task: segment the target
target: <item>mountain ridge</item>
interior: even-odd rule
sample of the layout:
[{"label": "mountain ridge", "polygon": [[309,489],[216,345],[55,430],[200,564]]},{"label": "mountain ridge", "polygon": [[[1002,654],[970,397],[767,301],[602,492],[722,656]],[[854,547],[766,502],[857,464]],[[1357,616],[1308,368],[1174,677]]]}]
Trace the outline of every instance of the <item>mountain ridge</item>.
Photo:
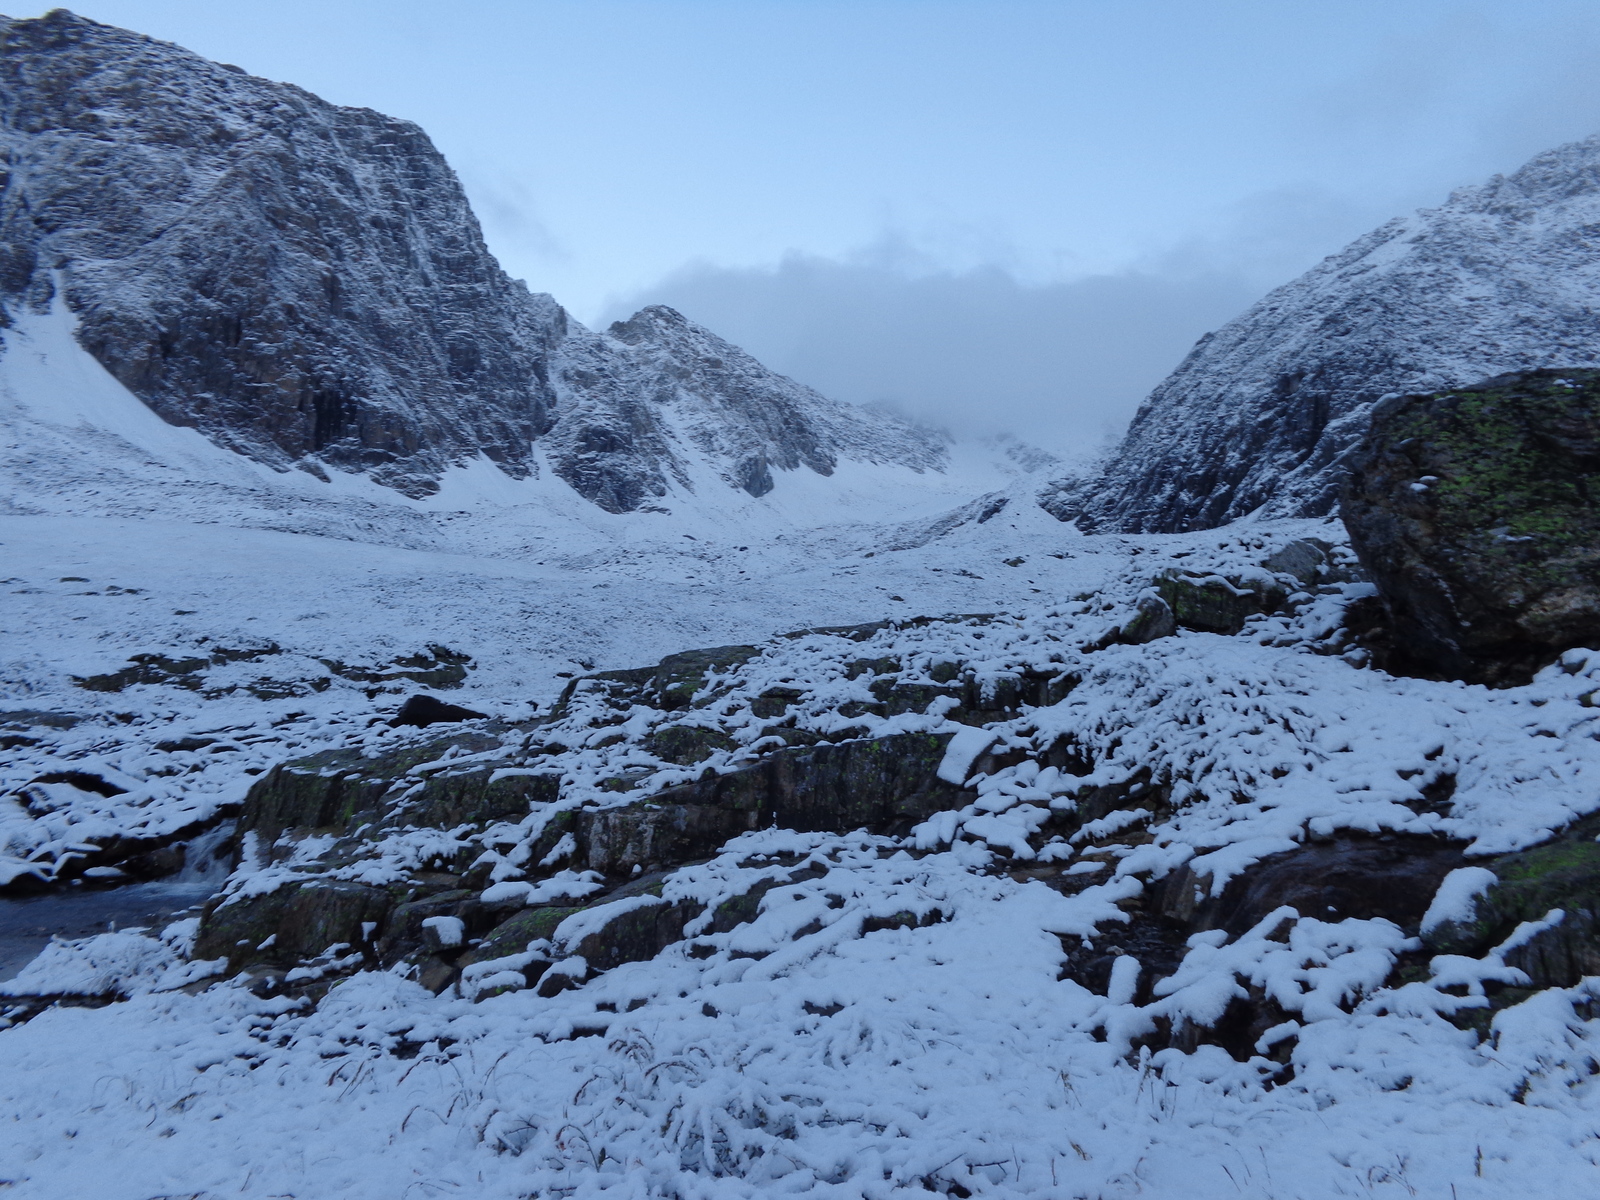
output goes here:
[{"label": "mountain ridge", "polygon": [[[153,39],[56,10],[41,18],[0,23],[0,145],[5,167],[0,203],[0,308],[7,327],[20,307],[42,312],[60,291],[87,350],[162,418],[275,468],[362,473],[409,496],[432,494],[443,471],[483,453],[511,478],[527,477],[543,460],[578,492],[610,512],[631,511],[693,475],[687,459],[699,455],[733,488],[769,489],[772,468],[826,470],[841,455],[938,470],[945,458],[938,435],[833,402],[743,356],[721,376],[684,356],[722,341],[681,318],[635,316],[629,341],[585,329],[549,297],[508,278],[490,253],[456,176],[419,127],[369,110],[334,106],[291,84],[274,83]],[[702,433],[685,441],[673,427],[686,421]]]},{"label": "mountain ridge", "polygon": [[1325,516],[1335,511],[1343,458],[1363,432],[1370,406],[1388,395],[1465,386],[1512,370],[1600,365],[1600,135],[1542,152],[1513,174],[1455,191],[1444,205],[1395,219],[1366,234],[1204,338],[1142,405],[1120,445],[1096,470],[1055,483],[1041,499],[1048,511],[1088,532],[1171,532],[1220,526],[1251,513],[1291,517]]}]

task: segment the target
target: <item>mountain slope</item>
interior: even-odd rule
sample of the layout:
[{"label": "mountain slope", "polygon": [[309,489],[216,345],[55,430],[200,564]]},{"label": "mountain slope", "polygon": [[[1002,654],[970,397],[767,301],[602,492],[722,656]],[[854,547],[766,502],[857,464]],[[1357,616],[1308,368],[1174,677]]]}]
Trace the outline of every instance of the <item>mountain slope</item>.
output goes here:
[{"label": "mountain slope", "polygon": [[948,456],[942,438],[887,417],[826,399],[815,391],[767,369],[753,357],[666,307],[652,305],[599,336],[573,324],[554,357],[558,419],[544,441],[560,478],[610,512],[632,511],[645,502],[666,496],[672,483],[693,489],[696,459],[708,464],[721,481],[759,498],[774,489],[773,470],[793,471],[803,467],[823,476],[831,475],[841,456],[861,462],[907,466],[919,471],[944,468]]},{"label": "mountain slope", "polygon": [[[624,512],[665,491],[665,480],[708,475],[757,494],[771,483],[769,467],[826,469],[840,456],[926,468],[944,463],[939,439],[898,422],[853,412],[775,374],[664,309],[623,324],[617,338],[585,330],[552,300],[507,277],[490,254],[454,173],[418,127],[368,110],[333,106],[294,86],[259,79],[156,40],[57,11],[37,20],[4,20],[0,73],[0,144],[5,156],[0,212],[0,304],[8,327],[23,310],[45,311],[59,294],[79,322],[79,342],[161,417],[277,469],[362,472],[413,497],[433,493],[444,470],[484,455],[514,478],[536,471],[540,438],[554,473],[605,509]],[[674,426],[700,430],[685,441]]]},{"label": "mountain slope", "polygon": [[1369,406],[1384,395],[1461,386],[1516,369],[1600,365],[1600,136],[1541,153],[1513,175],[1457,191],[1444,206],[1391,221],[1271,294],[1199,344],[1141,408],[1121,445],[1092,477],[1059,483],[1043,501],[1051,512],[1088,530],[1151,532],[1211,528],[1263,508],[1267,515],[1316,516],[1333,511],[1343,455],[1362,431]]}]

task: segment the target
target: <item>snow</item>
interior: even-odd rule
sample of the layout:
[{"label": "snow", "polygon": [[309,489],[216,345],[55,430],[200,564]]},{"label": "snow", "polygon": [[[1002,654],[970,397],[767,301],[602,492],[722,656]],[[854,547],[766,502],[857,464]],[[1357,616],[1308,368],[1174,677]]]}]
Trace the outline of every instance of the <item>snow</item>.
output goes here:
[{"label": "snow", "polygon": [[966,782],[977,759],[993,745],[999,736],[989,729],[964,727],[956,731],[947,746],[937,772],[938,778],[960,786]]},{"label": "snow", "polygon": [[424,919],[422,923],[423,927],[434,931],[440,945],[444,947],[457,947],[463,944],[465,932],[464,922],[459,917],[445,916],[437,916]]},{"label": "snow", "polygon": [[[229,988],[144,995],[102,1010],[55,1008],[6,1033],[0,1102],[17,1120],[2,1161],[20,1196],[75,1194],[93,1178],[97,1195],[134,1198],[173,1192],[372,1197],[467,1190],[476,1195],[912,1195],[957,1184],[980,1196],[1238,1196],[1438,1195],[1583,1194],[1595,1166],[1594,1027],[1574,1012],[1588,992],[1556,989],[1499,1015],[1495,1043],[1482,1045],[1436,1016],[1382,1016],[1361,997],[1383,974],[1399,939],[1386,922],[1295,922],[1285,943],[1259,932],[1230,947],[1197,945],[1163,1004],[1197,1013],[1233,978],[1266,984],[1298,1016],[1294,1083],[1274,1087],[1215,1048],[1124,1058],[1097,1030],[1128,1032],[1128,1005],[1055,980],[1060,951],[1051,932],[1097,901],[975,874],[947,853],[914,860],[875,840],[814,837],[809,850],[847,880],[844,907],[821,903],[836,877],[770,891],[756,930],[708,937],[718,952],[701,960],[671,951],[549,1000],[518,991],[475,1004],[433,996],[391,974],[356,975],[314,1009]],[[860,932],[865,916],[937,907],[943,919],[922,927]],[[792,851],[794,834],[749,834],[740,853]],[[752,943],[787,947],[758,960],[726,952]],[[801,921],[821,917],[823,929],[794,938]]]},{"label": "snow", "polygon": [[1426,934],[1448,923],[1466,923],[1473,920],[1477,899],[1498,881],[1493,872],[1483,867],[1463,867],[1451,871],[1442,882],[1421,923],[1421,933]]},{"label": "snow", "polygon": [[[1016,481],[946,476],[917,485],[902,468],[842,464],[832,481],[796,471],[767,497],[716,504],[685,490],[661,513],[605,514],[548,477],[516,482],[481,464],[459,469],[436,498],[410,502],[352,478],[278,475],[140,418],[44,317],[9,334],[0,385],[8,404],[4,709],[67,714],[6,754],[1,834],[12,870],[40,872],[98,836],[169,835],[214,817],[275,763],[333,746],[379,753],[424,735],[376,724],[414,685],[369,689],[327,663],[377,670],[436,644],[472,657],[456,701],[506,719],[546,710],[572,673],[644,664],[690,646],[754,643],[761,653],[717,677],[719,703],[693,712],[731,740],[691,773],[746,765],[765,731],[749,702],[776,684],[801,692],[790,711],[801,730],[953,733],[940,774],[973,786],[970,804],[935,816],[906,837],[754,830],[639,896],[570,916],[549,941],[471,969],[460,991],[436,996],[394,972],[358,971],[340,946],[297,976],[338,980],[319,1002],[262,998],[187,957],[193,922],[58,941],[1,986],[0,1177],[16,1197],[286,1196],[673,1197],[1257,1197],[1586,1195],[1600,1161],[1600,1031],[1593,983],[1542,990],[1494,1015],[1487,1039],[1449,1020],[1520,977],[1504,955],[1562,914],[1529,923],[1482,959],[1438,954],[1396,986],[1392,970],[1419,946],[1388,921],[1271,914],[1240,936],[1197,933],[1166,980],[1124,952],[1104,996],[1062,977],[1065,938],[1113,944],[1149,886],[1182,869],[1211,892],[1264,856],[1347,830],[1448,836],[1480,855],[1529,845],[1600,805],[1599,654],[1576,650],[1525,687],[1500,690],[1392,677],[1361,665],[1337,640],[1338,615],[1363,585],[1330,585],[1231,637],[1186,631],[1137,647],[1110,640],[1163,568],[1244,580],[1287,540],[1340,534],[1322,522],[1253,522],[1199,535],[1083,538],[1036,509]],[[502,866],[484,899],[576,900],[599,886],[590,873],[518,856],[562,805],[628,800],[600,785],[627,770],[647,790],[689,775],[643,744],[669,716],[637,706],[595,737],[596,701],[580,688],[560,724],[562,798],[484,836]],[[1026,670],[1078,678],[1061,702],[970,730],[937,704],[920,714],[842,716],[840,706],[872,697],[853,662],[893,657],[910,683],[954,662],[991,691]],[[574,949],[621,905],[715,904],[766,882],[755,920],[718,933],[703,919],[658,957],[596,974]],[[1149,1051],[1149,1030],[1214,1019],[1239,994],[1268,997],[1283,1013],[1238,1060],[1216,1046]],[[457,834],[409,829],[341,868],[347,878],[399,879]],[[207,660],[190,687],[156,681],[91,692],[72,679],[121,670],[135,653]],[[314,869],[328,839],[305,838],[292,859],[261,870],[253,850],[229,886],[236,896]],[[1064,839],[1047,827],[1096,788],[1124,789],[1128,801]],[[1485,881],[1472,865],[1447,877],[1428,919],[1459,920]],[[535,960],[577,985],[549,997],[521,985]],[[776,633],[891,618],[864,638]],[[996,489],[1011,502],[987,518],[943,519]],[[1084,776],[1037,761],[1060,742],[1092,765]],[[36,776],[70,770],[125,790],[109,795]],[[1051,889],[1027,872],[1046,863],[1068,872],[1076,892]],[[441,943],[463,935],[449,917],[430,920]],[[988,751],[1010,765],[972,774]]]}]

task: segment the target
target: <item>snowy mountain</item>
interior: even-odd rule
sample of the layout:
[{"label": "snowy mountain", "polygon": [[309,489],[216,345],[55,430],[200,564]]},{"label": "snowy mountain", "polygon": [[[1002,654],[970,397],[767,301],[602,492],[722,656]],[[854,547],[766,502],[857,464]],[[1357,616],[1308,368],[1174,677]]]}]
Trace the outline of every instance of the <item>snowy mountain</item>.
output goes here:
[{"label": "snowy mountain", "polygon": [[777,375],[669,310],[648,310],[600,335],[581,327],[553,301],[508,278],[489,253],[454,174],[418,127],[368,110],[332,106],[298,88],[257,78],[162,42],[57,10],[38,20],[5,20],[0,68],[0,135],[6,162],[0,209],[0,305],[7,325],[60,299],[78,320],[77,338],[112,374],[169,423],[196,428],[216,443],[280,470],[358,472],[413,497],[433,493],[446,469],[484,456],[514,479],[548,468],[603,509],[629,512],[704,474],[757,496],[773,486],[773,470],[830,473],[840,458],[939,470],[948,458],[940,437],[836,403]]},{"label": "snowy mountain", "polygon": [[[1579,1196],[1593,1186],[1599,1113],[1600,653],[1574,648],[1527,683],[1499,689],[1386,673],[1367,639],[1378,606],[1337,521],[1277,518],[1218,533],[1084,534],[1029,501],[1055,462],[1019,442],[955,446],[808,392],[665,308],[593,333],[499,274],[446,167],[414,128],[246,76],[147,39],[61,14],[5,25],[0,126],[10,151],[0,270],[0,974],[0,1180],[8,1197],[693,1198],[1237,1198]],[[1505,310],[1458,315],[1511,341],[1531,312],[1581,307],[1582,271],[1563,302],[1515,255],[1561,236],[1533,219],[1482,280]],[[418,728],[401,718],[421,692],[451,704],[447,723]],[[1380,242],[1405,261],[1434,243],[1392,235]],[[1540,210],[1577,221],[1583,189]],[[1327,291],[1361,287],[1360,255]]]},{"label": "snowy mountain", "polygon": [[1456,191],[1445,205],[1385,224],[1267,297],[1217,332],[1207,335],[1141,407],[1120,447],[1089,478],[1069,479],[1050,490],[1046,509],[1086,530],[1169,531],[1215,527],[1260,509],[1266,515],[1311,516],[1334,511],[1342,456],[1360,435],[1370,404],[1386,395],[1466,385],[1516,369],[1600,365],[1600,135],[1540,154],[1511,176]]}]

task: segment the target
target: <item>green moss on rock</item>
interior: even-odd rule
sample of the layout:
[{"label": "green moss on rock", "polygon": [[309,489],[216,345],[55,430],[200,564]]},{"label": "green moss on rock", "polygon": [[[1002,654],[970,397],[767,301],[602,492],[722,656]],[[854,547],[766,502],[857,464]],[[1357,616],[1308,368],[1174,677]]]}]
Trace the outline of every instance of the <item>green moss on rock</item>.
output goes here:
[{"label": "green moss on rock", "polygon": [[1396,644],[1422,671],[1487,683],[1520,683],[1567,648],[1600,640],[1600,391],[1600,370],[1540,370],[1498,377],[1476,386],[1388,401],[1374,408],[1370,433],[1353,455],[1341,507],[1354,547],[1378,586],[1395,626]]},{"label": "green moss on rock", "polygon": [[1287,595],[1283,588],[1275,584],[1188,575],[1177,571],[1169,571],[1156,579],[1154,586],[1170,610],[1177,626],[1187,629],[1231,635],[1240,632],[1248,618],[1257,614],[1275,611],[1283,605]]}]

